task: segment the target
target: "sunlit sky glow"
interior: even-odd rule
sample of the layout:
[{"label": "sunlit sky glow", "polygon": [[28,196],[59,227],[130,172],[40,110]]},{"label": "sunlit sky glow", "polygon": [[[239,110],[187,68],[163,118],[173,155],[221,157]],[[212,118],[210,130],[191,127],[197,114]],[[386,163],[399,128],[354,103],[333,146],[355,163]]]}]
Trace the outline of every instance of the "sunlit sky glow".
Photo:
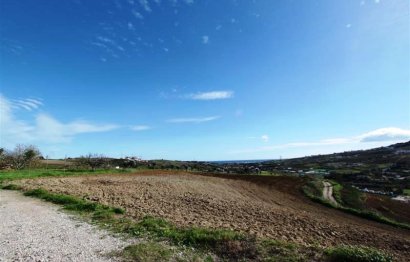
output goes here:
[{"label": "sunlit sky glow", "polygon": [[369,148],[410,140],[410,8],[408,0],[350,0],[346,1],[308,0],[304,1],[238,0],[204,1],[196,0],[123,0],[103,1],[95,0],[39,1],[2,0],[0,6],[0,147],[12,148],[17,143],[36,144],[45,155],[54,158],[92,153],[100,153],[115,157],[134,155],[149,159],[156,158],[190,160],[273,159]]}]

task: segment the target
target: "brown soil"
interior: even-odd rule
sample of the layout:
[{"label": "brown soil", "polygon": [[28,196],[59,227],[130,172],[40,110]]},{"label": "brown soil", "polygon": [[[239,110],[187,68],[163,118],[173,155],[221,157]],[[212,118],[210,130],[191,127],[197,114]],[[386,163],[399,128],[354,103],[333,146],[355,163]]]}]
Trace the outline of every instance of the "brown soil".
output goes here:
[{"label": "brown soil", "polygon": [[228,228],[250,233],[260,236],[306,244],[318,244],[322,246],[331,246],[337,244],[355,244],[371,246],[387,250],[401,260],[410,257],[410,230],[401,229],[356,217],[312,202],[302,194],[300,189],[305,180],[296,177],[224,176],[201,175],[166,171],[153,171],[135,174],[119,175],[103,175],[82,177],[48,178],[18,181],[26,188],[36,188],[41,187],[53,192],[71,194],[108,205],[124,207],[127,211],[127,215],[133,218],[138,219],[146,215],[150,215],[164,218],[180,226],[198,226],[214,228]]},{"label": "brown soil", "polygon": [[406,223],[410,223],[410,204],[402,201],[393,200],[386,196],[370,194],[366,194],[365,208],[368,209],[373,210],[389,218],[391,218],[397,221]]}]

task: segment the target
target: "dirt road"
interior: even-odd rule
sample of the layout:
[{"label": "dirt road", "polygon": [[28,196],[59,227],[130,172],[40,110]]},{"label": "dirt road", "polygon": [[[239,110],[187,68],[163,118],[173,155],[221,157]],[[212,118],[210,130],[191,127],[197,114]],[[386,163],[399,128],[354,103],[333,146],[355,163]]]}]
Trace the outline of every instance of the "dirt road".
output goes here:
[{"label": "dirt road", "polygon": [[329,182],[323,181],[324,188],[323,189],[323,198],[327,200],[333,204],[336,205],[338,204],[336,200],[334,199],[333,194],[333,187]]},{"label": "dirt road", "polygon": [[84,222],[78,221],[65,213],[59,211],[57,206],[24,196],[20,193],[13,191],[8,191],[0,190],[0,261],[112,261],[116,260],[105,255],[111,251],[118,250],[129,244],[124,241],[98,229],[91,225]]}]

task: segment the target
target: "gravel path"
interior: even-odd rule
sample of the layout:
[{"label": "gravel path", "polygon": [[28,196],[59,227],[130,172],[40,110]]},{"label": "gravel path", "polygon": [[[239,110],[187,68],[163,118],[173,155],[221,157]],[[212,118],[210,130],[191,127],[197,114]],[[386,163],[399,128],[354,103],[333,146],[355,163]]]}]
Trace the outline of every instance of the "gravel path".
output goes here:
[{"label": "gravel path", "polygon": [[58,210],[60,207],[33,198],[25,197],[20,192],[0,190],[0,261],[114,261],[114,258],[109,258],[106,254],[112,251],[119,250],[129,244],[124,240],[112,236],[107,232],[101,230],[90,224],[77,220],[72,216]]}]

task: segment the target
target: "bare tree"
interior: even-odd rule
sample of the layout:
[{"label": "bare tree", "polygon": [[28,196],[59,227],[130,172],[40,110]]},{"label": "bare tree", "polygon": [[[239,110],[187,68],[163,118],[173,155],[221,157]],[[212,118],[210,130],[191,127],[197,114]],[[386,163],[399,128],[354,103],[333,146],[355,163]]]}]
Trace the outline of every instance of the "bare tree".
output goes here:
[{"label": "bare tree", "polygon": [[7,160],[8,156],[6,150],[4,148],[0,148],[0,169],[2,169],[8,166],[9,164]]},{"label": "bare tree", "polygon": [[13,150],[7,153],[9,161],[10,161],[13,168],[19,170],[27,167],[28,166],[32,166],[38,162],[39,158],[41,155],[40,151],[34,146],[32,145],[24,145],[18,144]]},{"label": "bare tree", "polygon": [[82,156],[76,159],[77,165],[80,166],[86,166],[92,169],[93,171],[97,169],[98,168],[107,168],[109,165],[109,160],[106,156],[99,154],[91,154],[91,153],[84,156]]}]

